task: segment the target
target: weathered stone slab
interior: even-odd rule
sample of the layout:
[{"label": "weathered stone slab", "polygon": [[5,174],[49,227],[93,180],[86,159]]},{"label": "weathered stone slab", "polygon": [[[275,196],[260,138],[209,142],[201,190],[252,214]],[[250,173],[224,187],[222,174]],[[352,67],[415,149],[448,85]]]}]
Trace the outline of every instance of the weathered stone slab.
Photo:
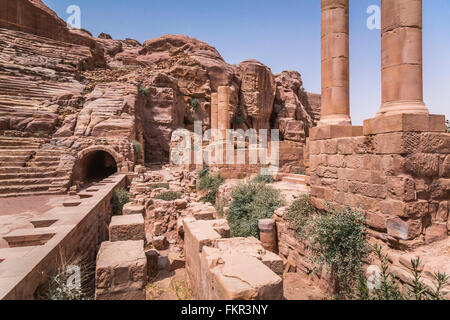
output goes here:
[{"label": "weathered stone slab", "polygon": [[95,299],[100,300],[145,300],[145,287],[147,280],[147,259],[144,250],[144,241],[139,241],[103,242],[98,253],[95,278]]}]

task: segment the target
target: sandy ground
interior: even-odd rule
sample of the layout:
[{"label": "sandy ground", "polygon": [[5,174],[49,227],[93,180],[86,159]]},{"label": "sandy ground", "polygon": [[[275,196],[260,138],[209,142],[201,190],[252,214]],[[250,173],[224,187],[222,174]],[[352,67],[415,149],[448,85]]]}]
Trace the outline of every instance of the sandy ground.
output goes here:
[{"label": "sandy ground", "polygon": [[45,196],[32,196],[26,197],[4,198],[0,199],[0,248],[7,248],[8,244],[2,237],[11,232],[18,229],[24,229],[33,228],[33,225],[29,222],[33,219],[42,215],[49,210],[55,207],[68,197],[67,195],[47,195]]}]

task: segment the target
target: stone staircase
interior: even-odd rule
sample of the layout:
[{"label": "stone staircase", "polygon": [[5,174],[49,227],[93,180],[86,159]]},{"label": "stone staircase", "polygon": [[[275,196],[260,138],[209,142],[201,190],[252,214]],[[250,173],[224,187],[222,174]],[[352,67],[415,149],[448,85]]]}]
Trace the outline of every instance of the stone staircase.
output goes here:
[{"label": "stone staircase", "polygon": [[0,137],[0,198],[19,196],[41,195],[62,193],[67,187],[71,178],[66,175],[58,173],[57,170],[61,155],[66,151],[57,149],[47,149],[44,144],[47,142],[45,139],[33,138]]},{"label": "stone staircase", "polygon": [[290,183],[295,184],[304,185],[306,182],[306,177],[305,175],[291,174],[284,174],[281,179],[281,181]]}]

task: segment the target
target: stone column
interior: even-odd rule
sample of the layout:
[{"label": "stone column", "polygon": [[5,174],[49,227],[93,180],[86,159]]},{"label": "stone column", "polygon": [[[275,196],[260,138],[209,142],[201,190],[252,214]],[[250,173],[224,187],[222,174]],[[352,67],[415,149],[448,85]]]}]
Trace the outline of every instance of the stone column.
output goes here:
[{"label": "stone column", "polygon": [[277,253],[277,243],[276,224],[274,219],[262,219],[258,221],[258,226],[260,233],[260,241],[261,241],[264,248],[265,249],[271,252]]},{"label": "stone column", "polygon": [[321,35],[322,59],[321,63],[322,71],[322,110],[321,119],[318,126],[337,125],[351,125],[350,110],[349,85],[349,0],[321,0],[321,8],[322,12],[321,19]]},{"label": "stone column", "polygon": [[230,111],[230,99],[231,91],[230,87],[226,86],[220,86],[218,89],[218,127],[224,140],[226,137],[226,130],[230,128],[230,119],[229,115]]},{"label": "stone column", "polygon": [[422,0],[381,0],[382,20],[382,29],[381,34],[382,42],[381,47],[382,67],[382,105],[377,116],[411,113],[418,114],[428,114],[429,112],[423,101],[423,78],[422,55]]},{"label": "stone column", "polygon": [[218,127],[218,94],[216,93],[212,93],[211,96],[211,129],[217,129]]}]

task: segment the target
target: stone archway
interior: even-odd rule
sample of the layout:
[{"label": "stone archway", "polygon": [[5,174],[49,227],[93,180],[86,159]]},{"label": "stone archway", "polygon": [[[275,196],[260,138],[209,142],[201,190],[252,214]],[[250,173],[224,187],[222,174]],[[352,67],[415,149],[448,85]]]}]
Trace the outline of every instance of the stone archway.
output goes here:
[{"label": "stone archway", "polygon": [[119,172],[123,161],[123,157],[110,147],[104,146],[93,146],[83,150],[78,153],[76,162],[75,163],[72,175],[72,181],[76,184],[84,184],[101,180],[117,172]]}]

